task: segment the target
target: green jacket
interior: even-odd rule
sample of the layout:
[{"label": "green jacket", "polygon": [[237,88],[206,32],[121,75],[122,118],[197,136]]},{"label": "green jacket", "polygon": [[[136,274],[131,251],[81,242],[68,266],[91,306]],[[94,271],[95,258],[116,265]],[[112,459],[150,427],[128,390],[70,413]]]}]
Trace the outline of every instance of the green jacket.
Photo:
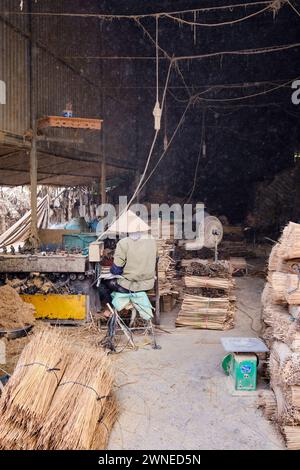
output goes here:
[{"label": "green jacket", "polygon": [[118,279],[118,284],[124,288],[134,292],[151,290],[154,286],[155,278],[155,271],[157,252],[156,242],[154,238],[148,235],[144,235],[141,239],[135,240],[127,237],[119,241],[116,248],[114,258],[114,263],[116,266],[123,267],[123,271],[122,278]]}]

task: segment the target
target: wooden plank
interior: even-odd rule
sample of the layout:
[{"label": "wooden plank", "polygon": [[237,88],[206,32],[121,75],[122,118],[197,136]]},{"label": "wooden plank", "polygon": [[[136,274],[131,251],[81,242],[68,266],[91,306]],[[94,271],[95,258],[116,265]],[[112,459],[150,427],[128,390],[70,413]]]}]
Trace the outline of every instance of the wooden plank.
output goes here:
[{"label": "wooden plank", "polygon": [[58,116],[47,116],[38,120],[38,129],[41,129],[49,127],[68,128],[101,130],[103,120],[97,119],[87,118],[83,118],[75,117],[69,118]]}]

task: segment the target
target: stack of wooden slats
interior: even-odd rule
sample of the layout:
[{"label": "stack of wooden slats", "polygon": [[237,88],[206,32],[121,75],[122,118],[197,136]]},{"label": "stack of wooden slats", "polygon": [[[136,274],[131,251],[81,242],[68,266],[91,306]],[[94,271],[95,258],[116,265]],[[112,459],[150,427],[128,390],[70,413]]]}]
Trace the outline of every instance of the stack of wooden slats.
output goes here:
[{"label": "stack of wooden slats", "polygon": [[[279,242],[274,246],[270,255],[268,267],[268,281],[262,295],[264,330],[264,338],[270,348],[270,357],[269,366],[271,390],[262,393],[259,403],[267,417],[277,423],[286,439],[287,448],[300,450],[300,286],[298,269],[300,265],[300,224],[289,223],[285,229]],[[272,401],[276,403],[275,407],[269,405]]]},{"label": "stack of wooden slats", "polygon": [[[215,262],[208,263],[208,260],[194,260],[186,265],[185,269],[187,274],[184,278],[184,289],[182,295],[182,304],[176,322],[176,326],[187,326],[192,328],[225,330],[232,328],[234,324],[235,302],[236,300],[233,294],[235,283],[231,276],[229,266],[220,263],[219,268]],[[203,275],[203,273],[209,273],[209,275]]]}]

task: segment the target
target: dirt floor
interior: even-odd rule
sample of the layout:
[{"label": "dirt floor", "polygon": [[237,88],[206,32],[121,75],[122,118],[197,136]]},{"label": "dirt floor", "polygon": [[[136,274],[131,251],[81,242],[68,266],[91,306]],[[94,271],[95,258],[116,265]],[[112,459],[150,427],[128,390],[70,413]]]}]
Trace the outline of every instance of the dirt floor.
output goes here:
[{"label": "dirt floor", "polygon": [[[122,413],[111,436],[109,448],[114,449],[230,449],[284,449],[283,441],[277,431],[262,415],[255,403],[258,396],[232,396],[228,386],[228,380],[220,366],[224,353],[220,340],[221,336],[258,336],[261,327],[260,318],[260,297],[264,282],[261,278],[249,276],[237,279],[238,310],[235,329],[225,332],[202,330],[176,329],[174,325],[176,311],[162,315],[162,326],[169,330],[171,334],[161,333],[158,338],[162,350],[153,350],[148,346],[142,347],[137,351],[123,352],[117,359],[119,390],[118,394],[122,405]],[[136,342],[143,343],[140,337]]]}]

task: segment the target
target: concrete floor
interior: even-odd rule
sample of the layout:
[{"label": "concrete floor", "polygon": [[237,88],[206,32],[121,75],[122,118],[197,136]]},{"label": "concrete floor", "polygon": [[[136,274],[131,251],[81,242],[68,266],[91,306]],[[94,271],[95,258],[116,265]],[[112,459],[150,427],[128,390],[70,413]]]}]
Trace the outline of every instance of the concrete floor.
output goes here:
[{"label": "concrete floor", "polygon": [[[220,368],[221,361],[225,354],[220,343],[220,336],[255,336],[254,330],[260,331],[260,297],[264,282],[260,278],[251,277],[237,278],[237,295],[239,309],[236,316],[236,325],[234,329],[226,332],[203,330],[176,329],[174,326],[175,312],[163,315],[162,326],[168,329],[172,334],[161,333],[158,338],[162,350],[153,350],[147,346],[136,351],[124,352],[117,357],[116,362],[118,371],[119,397],[122,407],[122,412],[111,436],[109,449],[176,449],[180,450],[223,449],[283,449],[284,445],[280,436],[272,425],[264,418],[256,407],[256,396],[232,396],[229,391],[227,378]],[[141,336],[136,342],[143,343]]]}]

